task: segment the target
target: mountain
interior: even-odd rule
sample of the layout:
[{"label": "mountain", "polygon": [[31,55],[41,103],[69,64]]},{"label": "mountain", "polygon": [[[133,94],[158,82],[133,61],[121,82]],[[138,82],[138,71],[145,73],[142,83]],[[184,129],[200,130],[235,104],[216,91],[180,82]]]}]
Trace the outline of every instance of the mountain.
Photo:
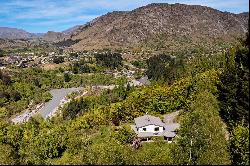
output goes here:
[{"label": "mountain", "polygon": [[24,39],[31,38],[35,36],[36,36],[36,35],[25,31],[21,29],[14,28],[4,27],[0,27],[0,38],[5,39]]},{"label": "mountain", "polygon": [[41,36],[42,40],[50,42],[62,42],[70,38],[70,35],[76,31],[80,26],[81,25],[78,25],[74,26],[61,32],[57,32],[49,31]]},{"label": "mountain", "polygon": [[69,35],[75,31],[81,26],[79,25],[75,25],[77,26],[74,26],[70,28],[63,31],[61,32],[67,35]]},{"label": "mountain", "polygon": [[26,42],[22,40],[16,39],[15,40],[11,39],[4,39],[0,38],[0,49],[9,49],[22,48],[26,47]]},{"label": "mountain", "polygon": [[158,3],[154,3],[129,11],[115,11],[96,18],[90,22],[84,25],[77,25],[61,32],[57,32],[49,31],[45,34],[39,33],[30,33],[20,29],[4,27],[0,27],[0,38],[7,39],[22,39],[39,38],[48,42],[58,43],[63,46],[68,47],[76,51],[111,48],[110,49],[130,48],[128,49],[140,48],[154,50],[167,50],[171,51],[180,50],[195,49],[201,47],[205,47],[209,49],[215,45],[226,42],[233,42],[238,35],[242,35],[248,31],[248,27],[249,13],[247,12],[236,14],[220,11],[209,7],[196,5]]},{"label": "mountain", "polygon": [[46,33],[31,33],[36,37],[41,37]]},{"label": "mountain", "polygon": [[[77,25],[61,32],[57,32],[49,31],[46,33],[30,33],[25,31],[25,30],[14,28],[4,27],[0,27],[0,39],[8,39],[13,40],[22,39],[26,39],[39,38],[45,41],[50,42],[55,42],[64,41],[64,39],[68,39],[70,37],[71,33],[75,31],[75,30],[81,26]],[[1,43],[8,43],[7,40],[1,40]],[[15,43],[19,43],[19,41],[17,42],[13,42]],[[9,45],[11,44],[7,44],[5,45]]]},{"label": "mountain", "polygon": [[77,51],[93,49],[116,48],[123,48],[127,47],[131,48],[140,47],[152,47],[158,49],[160,48],[177,50],[189,48],[204,44],[208,46],[212,44],[213,45],[215,41],[230,41],[234,40],[235,36],[243,34],[248,31],[248,22],[249,16],[248,12],[239,14],[235,14],[227,12],[223,12],[209,7],[196,5],[175,4],[159,3],[154,3],[136,9],[131,11],[117,11],[105,14],[80,27],[73,32],[71,36],[71,40],[81,40],[70,48]]},{"label": "mountain", "polygon": [[61,32],[57,32],[49,31],[48,32],[41,36],[41,39],[48,42],[58,42],[63,40],[67,38],[69,36]]}]

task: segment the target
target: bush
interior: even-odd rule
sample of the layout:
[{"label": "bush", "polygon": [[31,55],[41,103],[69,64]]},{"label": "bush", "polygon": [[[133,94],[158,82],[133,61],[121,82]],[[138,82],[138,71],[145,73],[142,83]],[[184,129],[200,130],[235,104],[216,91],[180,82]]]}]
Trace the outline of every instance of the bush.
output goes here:
[{"label": "bush", "polygon": [[43,100],[45,102],[47,102],[52,99],[52,94],[51,96],[50,92],[46,91],[48,92],[46,92],[42,94]]},{"label": "bush", "polygon": [[122,126],[118,131],[118,132],[114,134],[114,138],[120,142],[122,144],[132,143],[134,136],[135,138],[135,134],[132,130],[130,126]]},{"label": "bush", "polygon": [[68,73],[64,73],[64,80],[65,82],[69,82],[71,80]]},{"label": "bush", "polygon": [[242,125],[244,123],[240,124],[239,124],[233,129],[232,133],[231,142],[230,140],[230,145],[232,156],[233,164],[238,165],[249,165],[249,126],[245,127],[246,126]]},{"label": "bush", "polygon": [[134,61],[133,61],[130,63],[138,68],[146,68],[147,66],[146,62],[145,61],[141,61],[138,60]]},{"label": "bush", "polygon": [[18,163],[17,157],[18,157],[17,153],[16,153],[14,148],[11,146],[7,144],[4,144],[0,143],[0,165],[14,165]]},{"label": "bush", "polygon": [[163,142],[164,141],[164,137],[162,136],[154,136],[154,138],[153,136],[151,140],[157,142]]},{"label": "bush", "polygon": [[64,58],[60,56],[55,56],[53,59],[53,63],[60,64],[58,63],[63,63],[64,62]]}]

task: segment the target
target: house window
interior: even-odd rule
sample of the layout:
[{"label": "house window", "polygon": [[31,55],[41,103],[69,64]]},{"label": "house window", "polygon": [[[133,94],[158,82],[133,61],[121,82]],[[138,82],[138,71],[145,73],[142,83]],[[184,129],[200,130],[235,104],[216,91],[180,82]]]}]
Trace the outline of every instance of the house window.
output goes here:
[{"label": "house window", "polygon": [[155,131],[159,131],[159,127],[157,127],[156,126]]},{"label": "house window", "polygon": [[143,128],[143,131],[146,131],[146,128]]}]

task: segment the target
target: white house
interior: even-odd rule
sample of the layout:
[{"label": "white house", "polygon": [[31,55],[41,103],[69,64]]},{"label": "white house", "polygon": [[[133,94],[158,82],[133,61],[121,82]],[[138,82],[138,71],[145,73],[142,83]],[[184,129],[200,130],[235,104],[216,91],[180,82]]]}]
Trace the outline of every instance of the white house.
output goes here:
[{"label": "white house", "polygon": [[145,115],[137,118],[135,118],[135,124],[131,126],[134,131],[137,135],[137,136],[143,140],[145,140],[143,139],[149,140],[154,136],[164,136],[164,139],[168,141],[170,141],[175,137],[176,133],[176,129],[178,129],[180,125],[177,123],[171,123],[167,124],[163,123],[159,117],[157,117],[149,115]]}]

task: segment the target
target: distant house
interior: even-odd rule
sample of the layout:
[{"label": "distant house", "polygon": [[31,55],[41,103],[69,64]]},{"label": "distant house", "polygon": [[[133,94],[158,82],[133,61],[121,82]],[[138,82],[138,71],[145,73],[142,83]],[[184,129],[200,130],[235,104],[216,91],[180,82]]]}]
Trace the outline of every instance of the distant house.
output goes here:
[{"label": "distant house", "polygon": [[21,61],[21,57],[19,56],[12,55],[6,58],[8,59],[6,60],[8,64],[16,64],[20,62]]},{"label": "distant house", "polygon": [[141,78],[137,80],[133,80],[129,82],[130,86],[136,86],[149,85],[150,83],[149,78],[148,80],[148,76],[145,76],[141,77]]},{"label": "distant house", "polygon": [[55,55],[55,52],[49,52],[49,56]]},{"label": "distant house", "polygon": [[131,86],[136,86],[134,87],[139,86],[140,86],[140,82],[136,80],[133,80],[129,82],[130,87]]},{"label": "distant house", "polygon": [[149,140],[154,136],[163,136],[165,140],[171,142],[172,140],[176,135],[176,131],[179,127],[180,125],[177,123],[171,123],[167,124],[163,123],[159,117],[152,116],[150,115],[146,115],[136,118],[135,119],[135,124],[133,125],[131,125],[131,127],[137,135],[137,136],[143,140]]},{"label": "distant house", "polygon": [[22,60],[15,66],[19,67],[24,68],[28,66],[27,63],[29,62],[25,59]]},{"label": "distant house", "polygon": [[144,76],[142,77],[137,81],[139,81],[141,85],[149,85],[150,83],[149,78],[148,80],[148,76]]}]

